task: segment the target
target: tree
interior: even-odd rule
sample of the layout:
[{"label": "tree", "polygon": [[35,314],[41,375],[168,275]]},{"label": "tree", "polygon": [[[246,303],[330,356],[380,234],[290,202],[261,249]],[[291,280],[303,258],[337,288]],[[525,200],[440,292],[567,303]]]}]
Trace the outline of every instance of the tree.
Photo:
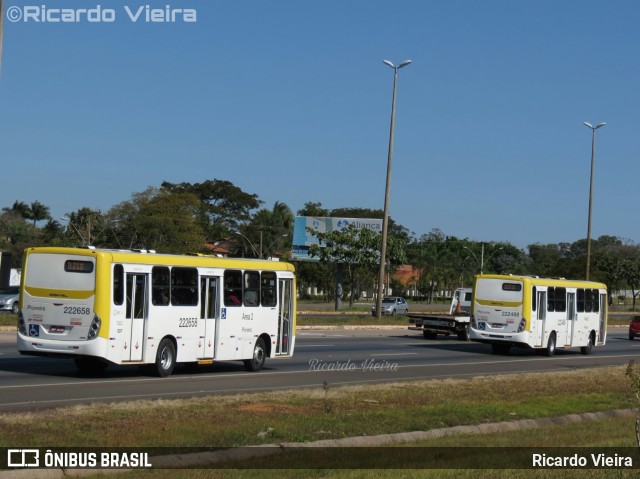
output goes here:
[{"label": "tree", "polygon": [[33,220],[34,227],[38,221],[47,220],[51,218],[50,213],[50,209],[46,206],[38,201],[33,201],[29,209],[29,218]]},{"label": "tree", "polygon": [[105,238],[103,234],[106,228],[106,222],[102,213],[98,210],[94,210],[87,207],[83,207],[76,211],[66,215],[68,223],[67,230],[67,237],[77,245],[84,246],[105,246]]},{"label": "tree", "polygon": [[120,203],[109,211],[114,236],[122,247],[141,249],[152,249],[159,252],[178,253],[194,253],[204,251],[205,239],[204,231],[198,220],[201,202],[193,193],[185,191],[170,191],[166,189],[148,188],[145,192],[134,194],[131,200]]},{"label": "tree", "polygon": [[24,251],[27,247],[39,245],[39,231],[33,225],[29,224],[17,209],[3,209],[3,213],[0,216],[0,250],[11,253],[12,267],[20,267]]},{"label": "tree", "polygon": [[291,244],[289,240],[292,236],[294,220],[294,216],[289,207],[285,204],[280,202],[276,202],[271,210],[265,208],[257,211],[253,216],[249,223],[244,226],[240,226],[240,232],[244,239],[249,242],[252,250],[255,249],[254,254],[261,257],[266,257],[279,248],[283,249],[288,245],[290,250]]},{"label": "tree", "polygon": [[65,230],[63,226],[58,222],[50,218],[42,229],[41,228],[43,244],[51,246],[62,246],[66,245],[66,239]]},{"label": "tree", "polygon": [[160,188],[172,193],[184,192],[195,195],[199,201],[199,212],[198,216],[207,238],[212,240],[226,237],[238,231],[240,226],[246,224],[251,218],[251,211],[259,207],[262,203],[255,194],[246,193],[228,181],[214,179],[195,184],[187,183],[174,184],[164,181]]},{"label": "tree", "polygon": [[536,276],[545,277],[557,276],[556,271],[557,266],[562,256],[562,252],[557,244],[548,244],[544,245],[538,244],[532,244],[528,246],[529,252],[529,257],[531,260],[531,273]]},{"label": "tree", "polygon": [[[439,229],[435,228],[429,233],[421,236],[418,240],[413,242],[410,247],[411,263],[419,269],[418,289],[426,293],[429,303],[433,301],[435,293],[440,290],[445,290],[465,282],[467,277],[475,273],[467,273],[472,263],[467,261],[468,251],[466,254],[458,253],[457,260],[450,250],[453,244],[457,244],[459,240],[455,237],[448,237]],[[457,246],[461,249],[462,245]],[[451,262],[455,263],[454,267]]]},{"label": "tree", "polygon": [[[616,291],[620,291],[625,276],[623,264],[624,262],[623,258],[615,254],[605,254],[601,253],[594,256],[594,261],[595,271],[592,280],[597,280],[606,284],[610,292]],[[609,305],[611,305],[613,300],[611,293],[608,295]]]},{"label": "tree", "polygon": [[625,259],[622,265],[622,273],[627,285],[631,289],[632,295],[632,310],[635,311],[636,307],[636,300],[639,293],[640,295],[640,264],[637,259],[633,260]]},{"label": "tree", "polygon": [[297,215],[300,216],[323,217],[329,217],[330,215],[329,210],[323,208],[320,202],[307,202],[302,209],[298,210]]},{"label": "tree", "polygon": [[16,200],[11,208],[4,207],[2,212],[9,213],[13,213],[18,215],[24,219],[30,219],[30,213],[29,206],[24,202]]},{"label": "tree", "polygon": [[[315,233],[323,246],[315,245],[310,245],[310,254],[319,258],[320,262],[341,264],[347,267],[348,278],[350,286],[350,306],[354,301],[356,271],[359,267],[370,272],[380,264],[381,234],[366,228],[358,229],[351,225],[342,231],[338,230],[321,233]],[[403,264],[406,260],[403,241],[389,235],[387,239],[388,261],[393,265]]]},{"label": "tree", "polygon": [[[322,291],[325,301],[330,301],[333,297],[335,292],[332,287],[334,284],[336,276],[336,270],[335,265],[331,263],[309,262],[299,261],[296,267],[297,272],[299,293],[302,297],[306,296],[306,288],[317,287]],[[321,206],[321,202],[306,202],[302,209],[297,211],[297,216],[325,217],[329,217],[329,211]]]}]

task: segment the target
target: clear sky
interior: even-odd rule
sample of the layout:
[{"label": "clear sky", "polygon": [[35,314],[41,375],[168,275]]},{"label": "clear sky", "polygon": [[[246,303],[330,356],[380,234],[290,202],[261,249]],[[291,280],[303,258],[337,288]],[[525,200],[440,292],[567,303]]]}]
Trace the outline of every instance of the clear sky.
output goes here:
[{"label": "clear sky", "polygon": [[[162,181],[195,183],[214,178],[230,181],[248,193],[257,194],[269,209],[279,200],[296,212],[307,202],[319,202],[327,209],[343,207],[383,208],[393,73],[381,60],[414,62],[399,72],[390,209],[391,218],[419,236],[439,227],[446,234],[479,241],[507,241],[523,249],[527,244],[570,242],[586,237],[592,133],[582,122],[608,123],[597,131],[592,236],[613,235],[640,243],[640,222],[637,215],[640,141],[640,2],[589,0],[383,0],[172,0],[82,0],[5,0],[4,42],[0,86],[0,154],[2,169],[0,207],[9,207],[16,201],[45,203],[56,218],[83,207],[105,210]],[[135,23],[130,17],[145,7],[192,8],[198,13],[196,22],[147,23],[144,8]],[[100,5],[108,21],[49,22],[41,10],[95,8]],[[45,21],[23,20],[28,7],[39,8]]]}]

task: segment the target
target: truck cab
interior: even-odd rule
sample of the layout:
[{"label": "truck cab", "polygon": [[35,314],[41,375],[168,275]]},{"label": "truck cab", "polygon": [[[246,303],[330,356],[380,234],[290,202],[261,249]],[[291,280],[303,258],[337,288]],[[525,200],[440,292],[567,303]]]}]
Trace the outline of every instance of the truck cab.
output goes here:
[{"label": "truck cab", "polygon": [[[470,314],[472,298],[472,288],[459,288],[455,290],[450,307],[449,314],[469,315]],[[458,305],[460,305],[459,311],[458,309]]]}]

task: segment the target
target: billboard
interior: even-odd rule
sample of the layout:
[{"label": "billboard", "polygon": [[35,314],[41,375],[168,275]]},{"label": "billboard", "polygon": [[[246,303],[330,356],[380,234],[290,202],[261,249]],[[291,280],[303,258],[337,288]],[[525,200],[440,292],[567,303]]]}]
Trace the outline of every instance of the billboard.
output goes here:
[{"label": "billboard", "polygon": [[342,231],[352,225],[357,229],[362,229],[366,228],[378,233],[382,233],[382,219],[357,218],[323,217],[296,216],[294,226],[291,259],[299,261],[316,261],[319,259],[309,254],[309,245],[316,245],[323,247],[315,233],[321,233],[337,231]]}]

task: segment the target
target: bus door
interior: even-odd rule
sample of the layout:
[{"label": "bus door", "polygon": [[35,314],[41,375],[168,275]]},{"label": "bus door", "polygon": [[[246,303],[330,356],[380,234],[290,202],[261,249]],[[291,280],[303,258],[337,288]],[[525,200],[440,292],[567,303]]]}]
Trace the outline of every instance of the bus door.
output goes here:
[{"label": "bus door", "polygon": [[547,297],[547,291],[537,290],[537,306],[534,335],[535,339],[535,346],[543,347],[544,342],[545,329],[546,321]]},{"label": "bus door", "polygon": [[127,273],[126,288],[127,297],[126,302],[125,343],[125,361],[141,361],[143,357],[144,336],[148,307],[148,298],[147,291],[148,275],[140,273]]},{"label": "bus door", "polygon": [[279,279],[278,284],[279,297],[278,312],[278,334],[276,348],[276,355],[289,355],[290,353],[293,323],[293,279]]},{"label": "bus door", "polygon": [[201,311],[200,318],[204,325],[204,330],[201,330],[202,334],[199,338],[199,350],[198,355],[199,359],[213,359],[215,356],[215,348],[218,325],[219,313],[219,286],[220,282],[218,277],[201,276]]},{"label": "bus door", "polygon": [[576,318],[576,292],[567,292],[567,313],[566,330],[566,334],[565,345],[569,346],[573,345],[574,339],[575,326]]}]

